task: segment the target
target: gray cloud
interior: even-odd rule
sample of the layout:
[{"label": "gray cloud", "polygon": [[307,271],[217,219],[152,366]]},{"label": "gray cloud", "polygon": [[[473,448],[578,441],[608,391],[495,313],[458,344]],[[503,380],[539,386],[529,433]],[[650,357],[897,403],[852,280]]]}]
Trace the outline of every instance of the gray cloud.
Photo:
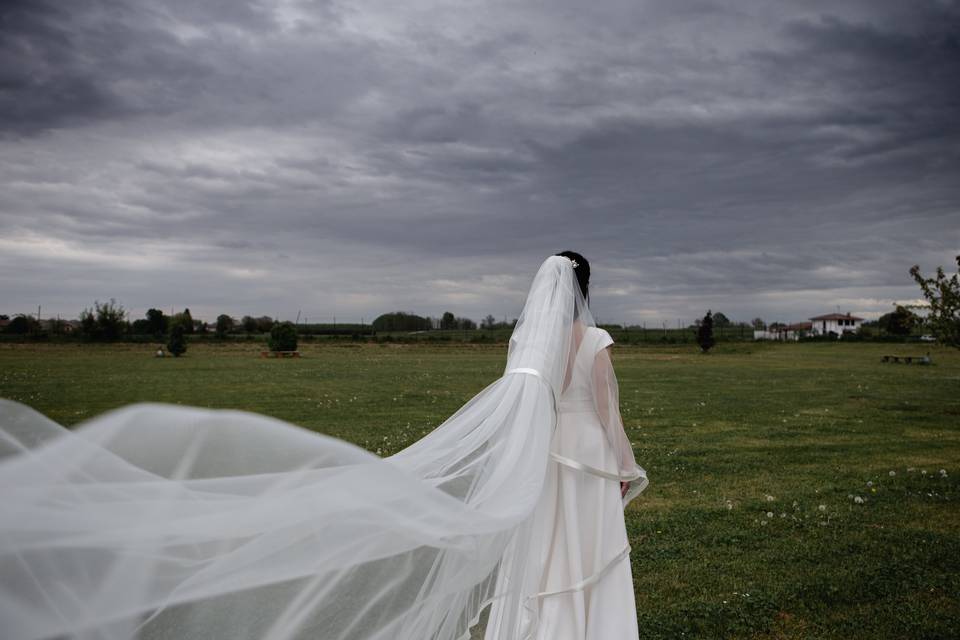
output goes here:
[{"label": "gray cloud", "polygon": [[787,8],[758,0],[649,4],[632,2],[485,4],[275,1],[225,2],[6,2],[0,13],[0,313],[18,313],[37,307],[72,317],[95,298],[116,297],[139,315],[149,306],[183,308],[211,317],[222,312],[356,319],[399,308],[437,315],[447,309],[462,315],[516,316],[529,278],[542,257],[566,247],[580,250],[594,262],[594,308],[601,320],[652,323],[691,319],[711,306],[737,318],[800,319],[837,307],[876,316],[897,300],[917,297],[906,271],[911,264],[949,264],[960,247],[960,88],[960,9],[955,1],[818,1]]}]

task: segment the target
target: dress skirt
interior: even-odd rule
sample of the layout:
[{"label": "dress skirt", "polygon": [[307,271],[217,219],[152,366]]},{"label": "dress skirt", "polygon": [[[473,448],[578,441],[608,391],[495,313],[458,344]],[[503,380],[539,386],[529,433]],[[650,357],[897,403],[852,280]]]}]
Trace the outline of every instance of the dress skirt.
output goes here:
[{"label": "dress skirt", "polygon": [[[544,572],[536,638],[540,640],[638,640],[638,630],[634,592],[619,481],[617,461],[598,416],[592,408],[565,410],[561,407],[551,450],[554,455],[551,464],[557,464],[557,483],[554,524]],[[609,473],[613,478],[597,475],[597,471]]]}]

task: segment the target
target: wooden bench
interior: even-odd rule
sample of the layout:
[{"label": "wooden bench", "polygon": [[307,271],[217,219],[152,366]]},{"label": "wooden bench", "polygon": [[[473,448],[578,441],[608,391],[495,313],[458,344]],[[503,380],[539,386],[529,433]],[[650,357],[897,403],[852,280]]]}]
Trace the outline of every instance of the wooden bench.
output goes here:
[{"label": "wooden bench", "polygon": [[268,357],[297,358],[301,357],[299,351],[261,351],[260,353],[261,357],[268,358]]},{"label": "wooden bench", "polygon": [[881,357],[881,362],[886,363],[900,363],[911,364],[915,362],[918,364],[931,364],[932,362],[929,354],[921,356],[909,355],[885,355]]}]

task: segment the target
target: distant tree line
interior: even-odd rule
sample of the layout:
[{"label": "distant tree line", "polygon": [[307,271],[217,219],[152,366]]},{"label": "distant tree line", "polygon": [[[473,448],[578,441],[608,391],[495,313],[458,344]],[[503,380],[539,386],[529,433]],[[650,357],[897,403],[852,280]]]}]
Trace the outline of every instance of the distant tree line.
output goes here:
[{"label": "distant tree line", "polygon": [[[0,314],[0,327],[8,334],[39,337],[75,333],[88,340],[107,341],[119,339],[126,335],[171,339],[168,345],[185,348],[187,336],[208,333],[211,327],[203,321],[194,319],[189,308],[169,316],[154,308],[149,309],[143,318],[130,321],[126,310],[113,299],[103,303],[95,301],[93,307],[82,310],[78,322],[51,318],[43,322],[25,313],[12,317]],[[219,315],[212,327],[215,337],[222,339],[232,334],[271,334],[271,344],[289,344],[290,337],[300,334],[350,334],[356,337],[381,332],[425,332],[437,329],[444,331],[475,331],[478,325],[470,318],[458,317],[448,310],[439,318],[424,317],[410,312],[396,311],[380,315],[370,324],[300,324],[284,323],[284,328],[273,331],[278,322],[268,316],[243,316],[239,322],[226,314]],[[863,323],[864,328],[877,330],[895,338],[910,336],[919,330],[929,331],[942,344],[960,348],[960,256],[956,256],[958,273],[947,274],[940,266],[931,277],[925,277],[916,265],[908,272],[919,286],[926,301],[925,314],[921,317],[905,306],[898,306],[875,321]],[[742,339],[753,336],[751,330],[776,329],[785,325],[778,322],[768,324],[760,317],[748,322],[732,322],[723,312],[708,312],[703,318],[684,328],[678,321],[677,330],[686,335],[693,329],[693,336],[705,353],[715,344],[714,330],[724,337],[731,331]],[[481,328],[491,330],[513,328],[518,320],[497,322],[493,315],[488,315],[481,321]],[[602,325],[628,333],[639,331],[642,340],[648,332],[646,325]],[[663,338],[667,339],[668,326],[663,323]],[[858,339],[871,334],[861,330]],[[651,330],[659,333],[660,327],[654,326]],[[482,339],[490,339],[496,335],[492,333]]]}]

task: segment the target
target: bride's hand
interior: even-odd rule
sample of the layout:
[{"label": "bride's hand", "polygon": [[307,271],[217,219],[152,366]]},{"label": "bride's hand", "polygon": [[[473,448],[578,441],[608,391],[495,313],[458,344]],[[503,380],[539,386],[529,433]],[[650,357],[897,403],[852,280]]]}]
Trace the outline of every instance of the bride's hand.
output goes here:
[{"label": "bride's hand", "polygon": [[620,483],[621,489],[621,498],[625,497],[626,494],[629,489],[630,486],[630,482],[622,482]]}]

